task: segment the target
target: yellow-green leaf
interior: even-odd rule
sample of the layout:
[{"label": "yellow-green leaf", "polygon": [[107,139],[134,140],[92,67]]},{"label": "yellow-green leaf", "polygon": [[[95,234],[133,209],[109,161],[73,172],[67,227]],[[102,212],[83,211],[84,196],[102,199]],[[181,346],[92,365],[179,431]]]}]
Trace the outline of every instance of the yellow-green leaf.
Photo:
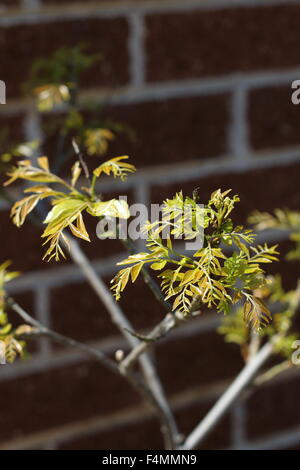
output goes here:
[{"label": "yellow-green leaf", "polygon": [[166,265],[167,264],[167,260],[161,260],[163,261],[159,261],[154,263],[150,265],[150,268],[154,270],[159,270],[163,269]]}]

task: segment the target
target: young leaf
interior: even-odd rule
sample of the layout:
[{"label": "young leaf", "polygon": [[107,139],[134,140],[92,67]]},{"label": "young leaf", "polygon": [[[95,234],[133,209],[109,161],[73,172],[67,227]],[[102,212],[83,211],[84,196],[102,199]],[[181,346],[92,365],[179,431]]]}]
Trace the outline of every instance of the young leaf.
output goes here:
[{"label": "young leaf", "polygon": [[135,167],[131,164],[123,162],[129,158],[128,156],[121,156],[109,160],[105,162],[95,169],[93,173],[97,178],[103,173],[107,175],[111,174],[115,177],[119,177],[122,180],[126,179],[128,173],[132,173],[135,172]]},{"label": "young leaf", "polygon": [[247,300],[244,305],[244,319],[247,325],[249,325],[258,330],[262,327],[268,325],[271,321],[272,317],[270,311],[262,300],[256,297],[252,296],[247,296]]}]

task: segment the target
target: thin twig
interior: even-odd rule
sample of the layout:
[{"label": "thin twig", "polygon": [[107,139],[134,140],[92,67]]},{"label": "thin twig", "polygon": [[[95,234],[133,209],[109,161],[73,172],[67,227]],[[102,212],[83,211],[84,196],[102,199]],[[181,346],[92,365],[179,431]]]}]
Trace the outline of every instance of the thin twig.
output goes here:
[{"label": "thin twig", "polygon": [[[138,375],[132,371],[125,374],[122,374],[116,363],[107,357],[100,351],[90,346],[60,334],[45,326],[35,319],[10,297],[6,299],[7,305],[23,319],[28,324],[34,327],[32,331],[19,335],[25,338],[30,337],[46,336],[57,343],[72,347],[83,352],[93,359],[95,359],[114,373],[123,376],[141,395],[145,400],[156,412],[159,418],[162,423],[164,432],[169,435],[169,430],[164,427],[166,426],[165,411],[156,400],[154,395],[147,385],[143,383]],[[169,448],[174,447],[174,444],[170,437],[166,442],[166,446]]]},{"label": "thin twig", "polygon": [[[137,338],[130,334],[129,331],[134,331],[132,326],[119,306],[115,301],[111,293],[102,280],[98,275],[78,244],[74,239],[68,237],[71,250],[71,256],[73,260],[80,268],[93,288],[99,298],[107,308],[113,322],[118,328],[127,340],[131,347],[134,348],[138,346],[140,342]],[[179,434],[176,423],[153,364],[148,355],[143,354],[139,356],[139,361],[146,381],[149,389],[153,395],[157,410],[160,414],[160,418],[162,422],[162,431],[164,435],[165,443],[167,448],[173,448],[178,441]],[[120,372],[125,373],[120,367]]]},{"label": "thin twig", "polygon": [[168,313],[164,318],[146,337],[143,341],[139,342],[135,348],[126,356],[120,364],[121,370],[125,372],[130,369],[133,365],[146,350],[150,347],[151,343],[160,339],[167,334],[178,325],[178,320],[175,314]]},{"label": "thin twig", "polygon": [[83,154],[78,145],[74,137],[72,140],[72,144],[75,152],[78,158],[85,175],[86,179],[90,181],[90,175],[88,167],[84,159]]},{"label": "thin twig", "polygon": [[164,337],[168,334],[175,328],[192,316],[200,315],[200,311],[196,311],[192,313],[191,312],[191,316],[186,317],[180,313],[176,312],[171,313],[169,312],[159,324],[155,326],[151,332],[124,358],[120,365],[121,369],[125,371],[129,370],[139,358],[142,354],[146,352],[148,348],[150,348],[153,342],[155,342]]},{"label": "thin twig", "polygon": [[293,365],[290,360],[286,360],[282,362],[281,363],[274,366],[264,373],[260,375],[255,379],[254,384],[255,386],[259,386],[273,379],[278,375],[285,371],[290,370],[293,366]]},{"label": "thin twig", "polygon": [[261,338],[258,333],[254,330],[252,330],[251,333],[250,346],[249,344],[248,353],[247,362],[253,358],[257,353],[259,349],[261,342]]},{"label": "thin twig", "polygon": [[115,373],[118,372],[118,367],[116,363],[107,357],[100,351],[86,344],[77,341],[73,339],[60,334],[45,326],[35,319],[29,314],[18,304],[10,297],[6,299],[7,305],[21,317],[24,321],[32,326],[36,329],[33,333],[35,336],[36,334],[46,336],[58,343],[78,349],[92,357],[96,359],[113,372]]},{"label": "thin twig", "polygon": [[245,366],[233,382],[210,410],[208,413],[187,438],[180,449],[185,450],[191,450],[203,442],[203,441],[218,423],[244,389],[250,384],[260,368],[272,355],[274,351],[274,346],[273,341],[268,341],[258,352]]}]

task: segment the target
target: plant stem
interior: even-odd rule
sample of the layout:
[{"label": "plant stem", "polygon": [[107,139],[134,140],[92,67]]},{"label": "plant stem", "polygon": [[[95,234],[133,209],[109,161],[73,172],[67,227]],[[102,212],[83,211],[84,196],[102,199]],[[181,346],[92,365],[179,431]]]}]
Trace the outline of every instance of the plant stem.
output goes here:
[{"label": "plant stem", "polygon": [[258,352],[245,366],[237,377],[225,392],[187,438],[184,443],[180,448],[182,450],[190,450],[194,449],[202,443],[207,436],[215,427],[226,412],[245,388],[250,384],[258,371],[262,366],[272,355],[274,351],[274,347],[273,342],[269,341]]},{"label": "plant stem", "polygon": [[[125,315],[102,280],[98,275],[76,241],[74,239],[67,237],[71,248],[71,256],[73,260],[80,268],[93,288],[99,298],[107,308],[113,322],[124,336],[132,348],[136,348],[140,341],[128,332],[133,330],[133,328]],[[179,433],[172,413],[155,369],[148,355],[139,355],[139,362],[150,393],[152,394],[152,402],[155,406],[162,425],[162,431],[164,436],[166,448],[174,448],[178,440]],[[125,372],[120,370],[123,374]]]},{"label": "plant stem", "polygon": [[157,399],[151,389],[141,381],[139,376],[131,370],[125,373],[121,372],[116,363],[107,357],[100,351],[90,346],[60,334],[46,327],[36,320],[29,314],[11,298],[7,298],[6,301],[7,305],[13,310],[27,323],[33,326],[34,328],[32,332],[22,334],[21,336],[26,338],[27,337],[46,336],[57,343],[72,347],[83,352],[92,358],[98,361],[112,372],[119,374],[127,380],[141,395],[156,413],[162,424],[162,430],[165,440],[165,445],[167,449],[173,449],[178,442],[178,439],[174,441],[172,435],[173,430],[166,420],[165,409]]},{"label": "plant stem", "polygon": [[107,357],[100,351],[92,347],[60,334],[46,327],[39,322],[30,315],[19,305],[10,297],[6,299],[7,305],[14,311],[26,322],[37,329],[32,334],[47,336],[56,342],[68,346],[78,349],[92,357],[100,362],[114,373],[118,372],[118,367],[116,363]]},{"label": "plant stem", "polygon": [[265,383],[266,382],[271,380],[281,373],[290,369],[294,366],[293,365],[290,360],[285,360],[279,364],[274,366],[264,373],[260,375],[255,379],[254,384],[255,386],[259,386]]},{"label": "plant stem", "polygon": [[91,185],[91,197],[94,202],[95,199],[95,187],[97,179],[96,175],[93,175]]},{"label": "plant stem", "polygon": [[[146,337],[142,338],[142,342],[139,343],[123,360],[119,366],[124,370],[129,370],[144,352],[150,347],[153,342],[157,341],[165,336],[175,328],[185,321],[186,321],[191,317],[187,317],[178,312],[169,313],[164,317],[164,318]],[[198,310],[191,312],[191,316],[196,316],[202,313]]]}]

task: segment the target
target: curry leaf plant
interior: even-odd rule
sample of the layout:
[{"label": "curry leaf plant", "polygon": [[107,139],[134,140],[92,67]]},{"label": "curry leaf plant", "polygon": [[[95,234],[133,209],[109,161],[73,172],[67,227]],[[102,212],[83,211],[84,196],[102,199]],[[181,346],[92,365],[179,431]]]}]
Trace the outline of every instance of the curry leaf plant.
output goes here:
[{"label": "curry leaf plant", "polygon": [[[76,161],[71,170],[71,176],[69,180],[61,178],[50,171],[48,157],[38,157],[38,167],[33,166],[31,160],[22,160],[8,173],[9,179],[4,185],[8,185],[19,179],[40,184],[26,188],[23,192],[31,194],[13,204],[11,215],[14,224],[18,227],[22,226],[26,218],[39,202],[47,198],[51,200],[52,208],[48,213],[44,221],[46,227],[42,235],[44,245],[48,243],[48,248],[43,258],[59,260],[61,256],[65,259],[65,254],[61,245],[63,239],[68,246],[68,241],[63,231],[68,228],[74,236],[90,242],[89,236],[82,217],[85,211],[93,216],[100,218],[108,216],[118,218],[129,218],[129,208],[125,200],[112,199],[107,201],[102,201],[95,191],[97,179],[104,174],[124,179],[128,174],[135,171],[135,167],[127,162],[128,156],[122,156],[113,158],[103,163],[94,169],[92,179],[88,178],[88,187],[77,188],[82,169],[80,162]],[[54,187],[47,185],[54,183]]]},{"label": "curry leaf plant", "polygon": [[6,261],[0,265],[0,355],[2,360],[4,359],[8,362],[13,362],[17,356],[23,356],[24,354],[25,342],[19,339],[18,336],[28,331],[30,327],[26,325],[22,325],[14,329],[11,323],[9,323],[6,308],[6,304],[5,300],[6,294],[5,288],[7,283],[18,276],[19,272],[8,271],[7,268],[11,265],[10,261]]},{"label": "curry leaf plant", "polygon": [[[182,191],[164,202],[161,221],[148,222],[145,228],[148,233],[147,247],[149,251],[132,255],[118,264],[127,266],[118,273],[112,281],[112,288],[118,301],[129,280],[135,281],[144,265],[149,264],[152,270],[157,271],[166,300],[173,298],[172,310],[190,315],[195,299],[204,306],[215,308],[220,312],[229,313],[232,305],[240,301],[243,301],[243,314],[245,323],[257,329],[268,324],[271,319],[271,313],[262,299],[255,293],[265,285],[266,281],[262,265],[277,260],[277,246],[254,246],[255,234],[250,230],[235,225],[230,215],[239,200],[238,196],[229,197],[230,190],[223,192],[219,189],[211,195],[207,205],[200,206],[194,198],[184,197]],[[199,232],[197,221],[199,212],[202,212],[203,228],[204,232],[203,247],[189,254],[182,254],[174,249],[174,241],[181,236],[186,240],[196,238]],[[188,231],[187,227],[186,213],[188,213],[190,222]],[[169,228],[169,236],[160,236]],[[231,248],[231,254],[226,248]]]}]

